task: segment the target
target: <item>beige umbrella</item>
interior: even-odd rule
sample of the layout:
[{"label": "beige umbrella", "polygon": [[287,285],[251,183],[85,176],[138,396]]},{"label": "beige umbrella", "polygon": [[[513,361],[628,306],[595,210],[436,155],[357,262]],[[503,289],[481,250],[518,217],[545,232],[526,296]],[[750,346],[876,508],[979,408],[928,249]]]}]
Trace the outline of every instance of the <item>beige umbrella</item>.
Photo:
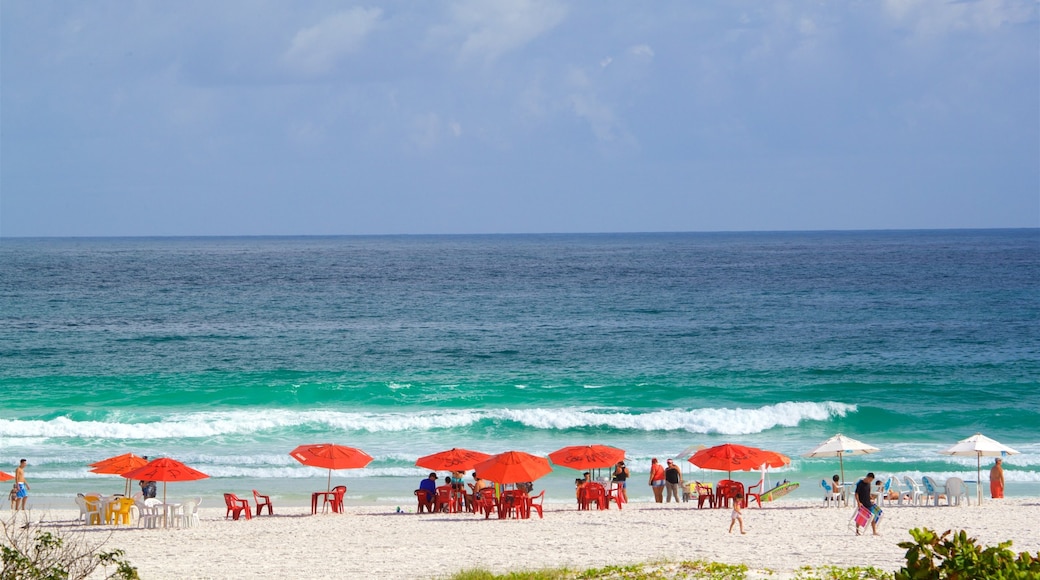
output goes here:
[{"label": "beige umbrella", "polygon": [[837,434],[822,443],[810,452],[803,454],[803,457],[829,457],[838,456],[841,473],[841,483],[845,482],[843,467],[843,455],[849,455],[866,454],[878,452],[880,449],[857,440],[845,436],[841,434]]},{"label": "beige umbrella", "polygon": [[1008,455],[1018,454],[1019,452],[977,432],[971,437],[960,441],[956,444],[942,451],[942,454],[958,456],[977,456],[977,477],[976,482],[977,498],[980,506],[982,501],[981,480],[981,457],[1004,457]]}]

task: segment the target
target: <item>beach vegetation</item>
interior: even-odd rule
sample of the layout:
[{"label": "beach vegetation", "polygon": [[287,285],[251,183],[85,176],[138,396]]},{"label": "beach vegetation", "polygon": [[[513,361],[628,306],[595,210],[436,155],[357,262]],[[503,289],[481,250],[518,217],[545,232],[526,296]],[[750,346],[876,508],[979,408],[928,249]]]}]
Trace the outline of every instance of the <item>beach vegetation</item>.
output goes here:
[{"label": "beach vegetation", "polygon": [[859,567],[817,566],[819,567],[805,566],[795,574],[795,580],[892,580],[892,573],[873,567]]},{"label": "beach vegetation", "polygon": [[916,528],[909,531],[913,541],[898,543],[899,547],[907,549],[905,566],[895,573],[895,580],[952,580],[974,578],[984,578],[995,580],[1040,579],[1040,553],[1033,555],[1023,552],[1016,555],[1010,548],[1012,541],[1002,542],[996,546],[985,547],[980,545],[963,530],[953,533],[950,529],[940,535],[927,528]]},{"label": "beach vegetation", "polygon": [[100,566],[104,570],[104,579],[127,580],[138,580],[139,576],[136,568],[127,561],[122,550],[102,550],[103,543],[93,544],[66,533],[46,531],[39,523],[34,524],[19,517],[0,522],[3,531],[0,537],[0,553],[2,560],[1,580],[81,580],[90,577],[99,577],[95,573]]}]

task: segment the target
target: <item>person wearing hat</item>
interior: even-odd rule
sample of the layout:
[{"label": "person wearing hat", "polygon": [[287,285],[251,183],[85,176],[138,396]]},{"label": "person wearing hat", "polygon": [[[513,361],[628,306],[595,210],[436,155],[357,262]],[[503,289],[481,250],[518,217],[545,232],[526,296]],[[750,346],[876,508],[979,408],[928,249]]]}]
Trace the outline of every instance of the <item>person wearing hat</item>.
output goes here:
[{"label": "person wearing hat", "polygon": [[670,503],[674,496],[676,503],[680,503],[680,492],[682,487],[683,481],[681,470],[675,464],[672,459],[668,459],[665,473],[667,496],[666,501]]},{"label": "person wearing hat", "polygon": [[997,458],[990,472],[990,485],[991,497],[994,499],[999,499],[1004,497],[1004,475],[1001,458]]}]

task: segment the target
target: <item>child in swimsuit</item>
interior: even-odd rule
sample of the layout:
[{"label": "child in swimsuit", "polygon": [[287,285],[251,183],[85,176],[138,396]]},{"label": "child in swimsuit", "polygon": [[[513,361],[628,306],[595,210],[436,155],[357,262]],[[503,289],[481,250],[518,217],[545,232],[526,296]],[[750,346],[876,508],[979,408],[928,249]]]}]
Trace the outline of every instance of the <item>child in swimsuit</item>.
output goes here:
[{"label": "child in swimsuit", "polygon": [[746,534],[743,522],[742,513],[743,495],[738,492],[734,499],[733,509],[731,513],[731,522],[729,528],[729,533],[732,533],[732,530],[735,523],[739,522],[740,534]]}]

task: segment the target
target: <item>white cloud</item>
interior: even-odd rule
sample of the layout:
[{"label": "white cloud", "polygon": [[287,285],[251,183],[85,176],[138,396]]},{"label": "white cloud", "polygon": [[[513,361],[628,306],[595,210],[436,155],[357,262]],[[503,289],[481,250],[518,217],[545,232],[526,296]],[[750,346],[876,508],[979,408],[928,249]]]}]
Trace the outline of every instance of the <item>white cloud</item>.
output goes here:
[{"label": "white cloud", "polygon": [[951,2],[947,0],[884,0],[884,10],[890,18],[902,24],[910,26],[918,34],[924,36],[936,36],[958,31],[967,30],[983,32],[996,30],[1005,25],[1025,24],[1036,19],[1037,2],[1028,2],[1020,0],[992,0]]},{"label": "white cloud", "polygon": [[437,31],[450,35],[463,37],[459,50],[459,58],[463,61],[493,61],[503,54],[523,47],[539,36],[561,23],[567,15],[566,7],[553,0],[464,0],[453,5],[452,10],[453,21],[448,30]]},{"label": "white cloud", "polygon": [[645,58],[653,58],[655,54],[651,47],[645,44],[638,45],[632,46],[629,50],[630,53],[635,56]]},{"label": "white cloud", "polygon": [[601,68],[605,68],[610,65],[613,61],[614,60],[610,57],[606,57],[600,61],[600,64]]},{"label": "white cloud", "polygon": [[357,51],[367,36],[377,25],[382,13],[378,8],[368,9],[359,7],[327,17],[314,26],[300,30],[296,33],[288,50],[282,57],[282,61],[290,67],[306,74],[320,74],[328,72],[344,57]]}]

